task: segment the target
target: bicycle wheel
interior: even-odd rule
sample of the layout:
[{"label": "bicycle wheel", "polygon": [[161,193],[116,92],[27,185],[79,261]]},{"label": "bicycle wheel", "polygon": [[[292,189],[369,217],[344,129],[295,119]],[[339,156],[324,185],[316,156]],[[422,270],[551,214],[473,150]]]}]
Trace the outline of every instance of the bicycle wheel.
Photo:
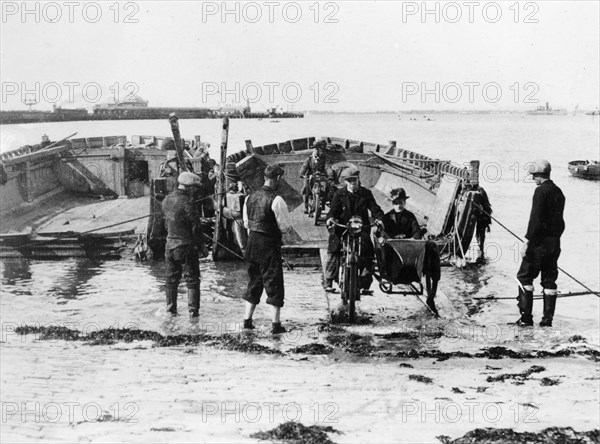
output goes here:
[{"label": "bicycle wheel", "polygon": [[356,257],[353,257],[350,262],[348,271],[347,275],[348,285],[347,292],[348,290],[348,311],[349,319],[350,323],[354,323],[356,319],[356,302],[358,295],[359,288],[358,287],[358,267]]},{"label": "bicycle wheel", "polygon": [[315,211],[315,215],[314,224],[316,226],[318,226],[320,221],[322,209],[321,206],[321,200],[320,193],[316,192],[314,196],[313,201],[313,207]]},{"label": "bicycle wheel", "polygon": [[340,262],[338,283],[339,282],[341,296],[343,305],[347,305],[348,298],[347,297],[347,289],[348,287],[347,282],[347,278],[346,265],[342,259]]}]

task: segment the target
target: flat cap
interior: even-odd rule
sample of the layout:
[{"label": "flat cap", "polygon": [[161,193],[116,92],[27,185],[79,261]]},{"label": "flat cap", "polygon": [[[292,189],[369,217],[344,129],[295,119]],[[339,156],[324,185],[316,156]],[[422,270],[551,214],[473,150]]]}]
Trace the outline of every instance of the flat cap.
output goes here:
[{"label": "flat cap", "polygon": [[346,167],[342,172],[340,176],[342,180],[345,180],[352,177],[353,178],[358,178],[360,174],[359,170],[357,168],[351,167]]},{"label": "flat cap", "polygon": [[272,179],[276,179],[279,177],[284,175],[284,169],[278,164],[270,164],[265,168],[264,172],[264,176],[267,178]]},{"label": "flat cap", "polygon": [[180,185],[191,186],[200,186],[201,184],[201,178],[195,174],[190,172],[183,172],[179,174],[178,178],[178,182]]},{"label": "flat cap", "polygon": [[551,171],[551,165],[549,161],[545,159],[537,159],[530,163],[528,170],[528,174],[549,174]]}]

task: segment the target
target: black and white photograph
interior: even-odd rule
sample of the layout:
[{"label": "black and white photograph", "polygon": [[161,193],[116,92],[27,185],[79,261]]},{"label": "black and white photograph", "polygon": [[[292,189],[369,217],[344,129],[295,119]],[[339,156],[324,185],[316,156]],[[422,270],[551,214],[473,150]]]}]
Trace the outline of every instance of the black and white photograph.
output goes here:
[{"label": "black and white photograph", "polygon": [[600,0],[362,1],[1,1],[0,33],[0,441],[4,443],[275,443],[600,444]]}]

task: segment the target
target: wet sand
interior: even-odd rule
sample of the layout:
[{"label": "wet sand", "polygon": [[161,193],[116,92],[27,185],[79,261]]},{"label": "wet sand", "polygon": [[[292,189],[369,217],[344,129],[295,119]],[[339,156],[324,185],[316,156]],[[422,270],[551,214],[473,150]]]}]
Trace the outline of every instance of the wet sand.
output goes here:
[{"label": "wet sand", "polygon": [[[554,329],[519,329],[507,324],[515,313],[514,301],[483,302],[474,307],[466,287],[460,293],[453,288],[461,284],[453,276],[464,271],[444,269],[446,279],[437,300],[442,319],[434,319],[415,296],[387,295],[376,289],[374,296],[362,296],[359,325],[331,324],[327,312],[338,304],[339,293],[327,296],[320,287],[320,272],[310,269],[287,270],[284,276],[292,289],[282,313],[289,332],[278,337],[270,336],[269,308],[261,303],[255,316],[256,331],[244,333],[240,327],[243,305],[239,298],[245,282],[244,265],[226,266],[227,284],[214,272],[216,264],[202,263],[205,270],[200,323],[192,326],[184,315],[173,319],[165,316],[161,292],[147,297],[142,313],[131,312],[129,305],[122,305],[127,330],[107,330],[108,312],[75,312],[72,325],[63,310],[49,311],[44,320],[40,306],[27,316],[26,307],[3,316],[2,360],[4,364],[1,373],[4,422],[1,435],[3,442],[50,440],[61,442],[85,441],[98,442],[258,442],[251,434],[272,429],[288,421],[330,427],[342,433],[327,433],[333,442],[439,442],[438,435],[456,439],[477,428],[507,428],[519,432],[539,432],[551,426],[571,427],[577,431],[597,430],[600,380],[598,343],[593,330],[593,312],[588,323],[558,313]],[[25,336],[11,330],[20,326],[34,327]],[[51,320],[56,337],[42,338]],[[180,313],[185,313],[185,297],[180,293]],[[107,292],[107,303],[116,303]],[[538,303],[533,310],[538,314],[542,306]]]}]

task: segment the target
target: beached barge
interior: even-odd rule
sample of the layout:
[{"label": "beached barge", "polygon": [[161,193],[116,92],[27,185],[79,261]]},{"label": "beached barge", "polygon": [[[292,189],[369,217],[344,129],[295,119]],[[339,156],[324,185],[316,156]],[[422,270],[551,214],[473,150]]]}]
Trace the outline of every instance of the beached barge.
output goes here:
[{"label": "beached barge", "polygon": [[[0,257],[22,257],[45,258],[90,256],[119,257],[137,244],[140,250],[150,251],[158,258],[162,257],[165,235],[160,212],[160,202],[176,185],[174,179],[161,177],[161,166],[167,159],[167,152],[159,149],[165,137],[143,136],[113,136],[65,140],[52,144],[28,146],[0,155]],[[447,160],[435,159],[398,147],[396,142],[377,144],[348,139],[328,137],[329,164],[337,171],[354,164],[361,172],[361,183],[370,189],[385,212],[392,207],[387,195],[392,188],[404,187],[410,197],[406,206],[414,212],[429,237],[435,239],[446,253],[464,256],[470,245],[475,225],[473,204],[479,193],[465,188],[466,181],[477,184],[479,162],[472,161],[469,168],[458,167]],[[223,176],[215,195],[218,221],[204,220],[216,231],[212,243],[214,260],[237,259],[244,250],[246,235],[241,219],[241,209],[245,195],[263,184],[262,172],[267,163],[281,163],[285,169],[284,183],[280,190],[289,207],[295,230],[285,241],[284,253],[292,265],[318,265],[327,243],[328,233],[323,223],[317,225],[302,210],[300,167],[311,152],[315,137],[309,137],[255,147],[248,139],[245,150],[222,158]],[[203,158],[195,157],[195,151],[201,152],[200,136],[185,143],[189,149],[185,153],[195,172],[200,170]],[[230,185],[242,184],[236,189]]]},{"label": "beached barge", "polygon": [[[159,177],[161,164],[166,160],[167,152],[159,149],[165,137],[143,136],[112,136],[71,139],[58,142],[26,146],[0,155],[0,257],[54,258],[91,256],[116,257],[146,234],[151,180]],[[186,144],[194,150],[203,146],[198,136]],[[198,165],[202,159],[190,157],[191,165]]]},{"label": "beached barge", "polygon": [[[436,240],[444,252],[464,257],[473,237],[475,225],[475,203],[481,194],[464,185],[478,183],[479,161],[472,161],[469,168],[460,167],[447,160],[434,159],[400,147],[393,140],[386,144],[379,144],[327,136],[328,164],[338,172],[351,165],[359,169],[362,184],[373,192],[375,198],[384,211],[389,211],[392,205],[388,197],[392,188],[403,187],[410,197],[407,202],[407,208],[415,214],[421,226],[427,230],[426,237]],[[300,171],[302,164],[311,153],[315,138],[309,137],[255,147],[250,140],[246,141],[246,150],[227,156],[225,168],[226,178],[222,192],[238,181],[242,183],[245,191],[250,192],[262,186],[263,182],[262,172],[267,164],[278,163],[284,167],[283,183],[278,191],[286,201],[293,222],[294,232],[284,240],[284,253],[296,257],[301,263],[303,258],[324,256],[327,245],[328,233],[324,223],[317,224],[304,213],[301,194],[302,182]],[[231,257],[232,249],[239,255],[243,252],[246,240],[246,234],[241,222],[241,208],[244,196],[241,192],[230,192],[218,201],[217,207],[222,206],[222,216],[215,228],[215,242],[212,249],[215,259]]]}]

